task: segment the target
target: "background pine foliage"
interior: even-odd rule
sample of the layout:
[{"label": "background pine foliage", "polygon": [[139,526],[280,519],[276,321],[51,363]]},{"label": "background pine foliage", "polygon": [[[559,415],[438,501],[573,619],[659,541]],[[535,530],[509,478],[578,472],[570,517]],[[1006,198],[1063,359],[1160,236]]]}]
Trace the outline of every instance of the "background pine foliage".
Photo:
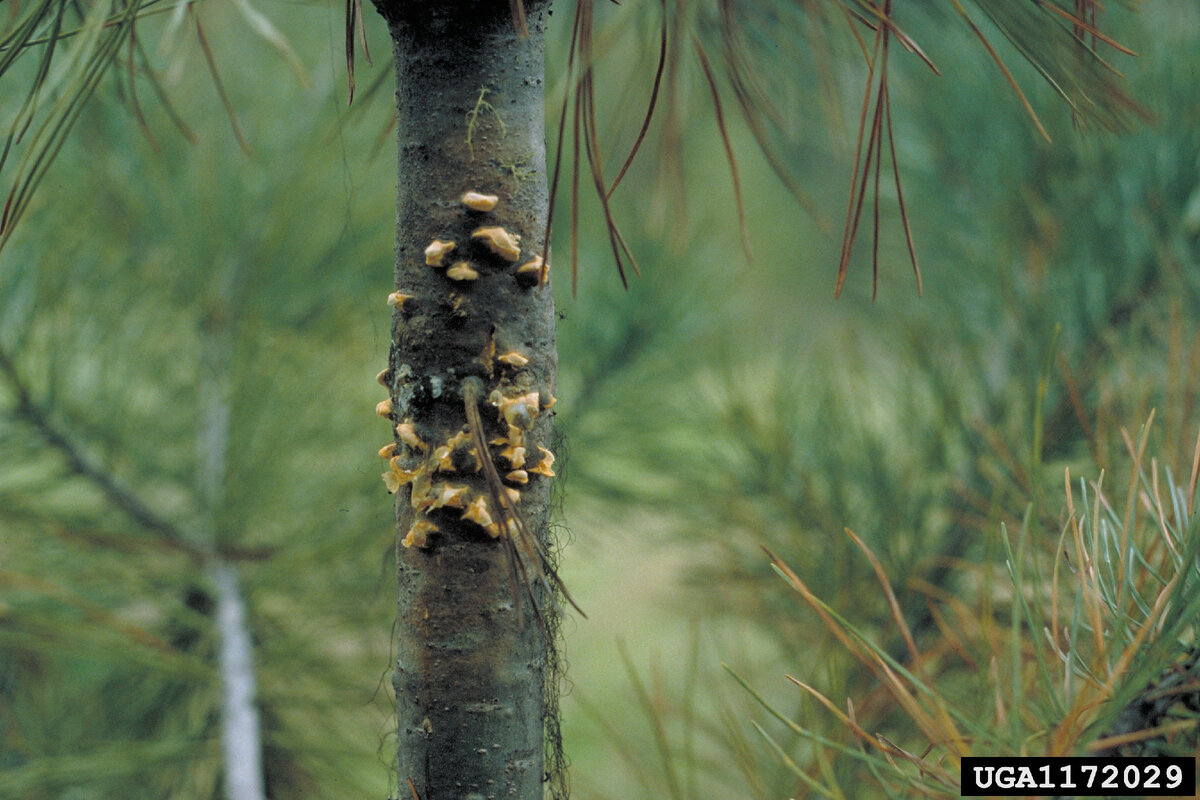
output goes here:
[{"label": "background pine foliage", "polygon": [[[225,85],[242,106],[245,135],[256,144],[254,157],[241,153],[208,83],[193,76],[172,86],[197,142],[161,133],[165,111],[150,122],[160,132],[153,143],[131,129],[127,106],[92,103],[76,122],[75,145],[64,150],[2,260],[0,348],[6,356],[3,493],[3,696],[0,797],[221,796],[214,588],[204,567],[210,548],[240,571],[250,611],[263,722],[267,786],[271,797],[386,792],[387,689],[391,524],[374,451],[372,364],[386,346],[386,311],[373,272],[388,270],[388,219],[361,213],[390,183],[373,177],[368,160],[341,163],[347,151],[370,152],[377,131],[340,125],[336,97],[342,77],[330,66],[311,92],[299,87],[283,65],[234,25],[222,43],[256,57],[253,79]],[[203,436],[215,391],[231,411],[220,508],[207,528]],[[327,14],[314,7],[304,12],[310,48],[320,51]],[[152,514],[150,521],[115,502],[114,487]],[[257,84],[282,90],[248,102]]]},{"label": "background pine foliage", "polygon": [[[1026,556],[1048,571],[1066,520],[1064,468],[1090,488],[1103,472],[1113,508],[1150,501],[1125,487],[1132,469],[1148,478],[1153,458],[1165,498],[1168,466],[1177,497],[1194,497],[1190,476],[1197,431],[1196,234],[1197,97],[1190,68],[1176,69],[1173,53],[1198,32],[1192,12],[1146,6],[1121,29],[1140,58],[1128,68],[1133,94],[1148,104],[1158,121],[1119,138],[1083,133],[1016,64],[1012,68],[1057,144],[1040,145],[1004,86],[975,71],[934,82],[896,71],[893,103],[910,111],[896,132],[925,273],[926,297],[913,303],[882,276],[881,312],[852,301],[841,320],[818,308],[782,313],[791,297],[773,250],[755,266],[774,300],[760,296],[739,325],[719,333],[682,390],[635,419],[648,426],[634,437],[653,442],[638,462],[649,476],[672,475],[667,488],[626,494],[628,501],[684,511],[675,527],[698,563],[677,612],[698,622],[700,663],[725,660],[769,707],[810,733],[801,739],[781,720],[726,695],[727,674],[713,668],[697,677],[687,659],[665,673],[645,710],[660,722],[638,726],[645,743],[628,743],[629,730],[618,731],[630,753],[649,753],[664,739],[677,764],[674,776],[644,755],[635,774],[645,796],[702,797],[716,785],[757,797],[862,795],[864,779],[885,793],[911,790],[886,763],[865,768],[852,752],[860,746],[846,724],[782,678],[786,672],[818,688],[841,710],[852,699],[863,728],[920,755],[930,743],[868,672],[781,583],[759,546],[765,544],[820,597],[891,657],[904,658],[906,649],[871,564],[842,529],[850,526],[880,559],[923,653],[963,649],[962,630],[1010,609],[1007,599],[970,594],[983,573],[994,591],[1010,596],[1001,526],[1025,536]],[[950,696],[988,695],[1011,675],[992,675],[977,652],[974,660],[944,669],[934,687]],[[1141,693],[1195,646],[1186,636],[1165,651],[1138,650],[1121,691]],[[1194,713],[1177,705],[1175,739],[1154,746],[1190,753],[1195,741]],[[1120,698],[1064,746],[1077,752],[1108,732],[1103,716],[1121,712]],[[1195,536],[1190,514],[1174,510],[1165,516],[1182,548]],[[1135,441],[1152,408],[1158,412],[1140,461],[1129,452],[1122,431]],[[1061,721],[1052,715],[1012,723],[1034,739]],[[601,729],[615,720],[589,699],[586,725]],[[1109,521],[1136,539],[1159,526],[1120,519]],[[704,308],[690,307],[696,319],[720,318],[728,293]],[[1043,633],[1031,623],[1018,646],[1030,659]],[[652,653],[689,652],[684,646],[653,645],[657,630],[639,644]],[[789,242],[788,233],[766,225],[755,241]],[[969,45],[966,35],[938,40],[941,51]],[[983,671],[985,686],[967,683],[956,670]],[[904,259],[903,241],[884,242],[894,262]],[[634,790],[623,787],[595,792],[614,798]],[[1000,753],[991,739],[974,754]],[[656,486],[636,472],[629,485]]]},{"label": "background pine foliage", "polygon": [[[1076,130],[1073,116],[974,6],[968,11],[992,41],[1055,144],[1044,144],[1020,102],[953,9],[920,6],[898,21],[944,73],[936,79],[918,57],[896,50],[889,80],[896,143],[926,294],[914,299],[894,188],[883,182],[880,299],[871,307],[860,246],[841,302],[829,304],[865,75],[839,7],[728,5],[748,18],[734,81],[717,81],[740,178],[753,262],[745,262],[724,146],[694,41],[717,67],[727,58],[720,7],[668,14],[671,70],[645,148],[613,195],[614,213],[644,273],[620,290],[598,211],[582,196],[578,300],[564,280],[571,220],[564,196],[556,217],[561,364],[559,425],[567,441],[564,511],[575,539],[562,571],[591,620],[568,625],[573,692],[563,701],[577,797],[812,796],[860,785],[866,770],[895,788],[903,779],[840,748],[858,748],[845,723],[782,676],[812,684],[841,710],[850,696],[865,730],[919,755],[929,740],[770,566],[761,544],[890,657],[907,651],[872,565],[842,529],[849,526],[880,560],[921,650],[939,655],[927,675],[949,702],[975,691],[964,652],[993,692],[1017,685],[982,668],[992,640],[969,638],[975,624],[1013,630],[1001,524],[1046,575],[1068,519],[1062,479],[1099,481],[1120,510],[1134,466],[1186,508],[1197,424],[1200,98],[1191,52],[1200,33],[1195,10],[1147,2],[1136,16],[1114,7],[1102,18],[1139,57],[1121,60],[1130,90],[1157,118],[1120,138]],[[307,5],[265,9],[303,60],[312,88],[246,25],[243,10],[196,6],[249,154],[244,153],[213,83],[188,13],[174,11],[139,22],[133,57],[138,113],[124,71],[99,83],[0,256],[0,556],[0,797],[220,797],[213,594],[189,531],[204,511],[197,442],[213,374],[228,386],[231,443],[214,547],[242,576],[255,644],[271,797],[386,796],[388,769],[391,517],[373,448],[387,437],[371,412],[385,350],[392,219],[387,110],[373,68],[358,64],[358,103],[344,117],[341,9]],[[659,5],[597,8],[600,106],[614,133],[600,143],[607,176],[616,175],[644,117],[650,86],[620,76],[652,73],[658,52],[633,30],[658,30]],[[1137,655],[1107,720],[1183,656],[1183,642]],[[563,91],[571,14],[556,13],[551,98]],[[96,476],[107,476],[170,525],[155,527],[118,505]],[[1038,626],[1022,619],[1002,644],[1035,661]],[[1141,460],[1129,457],[1121,429],[1134,438],[1152,409],[1158,410]],[[739,117],[739,92],[772,102],[757,121]],[[822,80],[791,85],[779,64],[811,68]],[[1082,748],[1108,731],[1102,720],[1069,743]],[[1033,732],[1010,716],[1005,742]],[[1077,493],[1076,521],[1100,524]],[[819,44],[797,56],[793,28]],[[1153,532],[1155,516],[1138,514],[1137,538]],[[1168,513],[1182,544],[1190,515]],[[177,113],[196,143],[168,132]],[[1040,29],[997,16],[1018,37]],[[160,80],[173,109],[148,100]],[[165,39],[177,48],[159,62],[153,45]],[[213,337],[226,343],[225,357],[211,361]],[[1063,690],[1041,686],[1050,708]],[[774,162],[752,155],[766,141]]]}]

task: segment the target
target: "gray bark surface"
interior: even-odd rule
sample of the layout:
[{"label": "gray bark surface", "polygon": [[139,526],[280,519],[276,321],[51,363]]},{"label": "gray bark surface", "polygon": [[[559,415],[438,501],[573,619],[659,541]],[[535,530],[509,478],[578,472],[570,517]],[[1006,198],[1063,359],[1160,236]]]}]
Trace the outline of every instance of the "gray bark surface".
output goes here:
[{"label": "gray bark surface", "polygon": [[[516,271],[542,249],[547,208],[543,102],[543,32],[548,3],[527,3],[528,35],[518,34],[506,2],[486,2],[376,2],[393,38],[398,86],[398,201],[395,289],[406,297],[393,314],[392,347],[383,381],[390,389],[392,425],[407,424],[424,447],[396,438],[395,468],[423,474],[397,491],[398,620],[397,669],[399,796],[429,800],[501,798],[542,799],[545,686],[550,642],[524,589],[518,589],[507,545],[456,506],[413,508],[439,486],[466,487],[468,499],[488,498],[487,484],[468,447],[458,447],[448,468],[435,468],[433,453],[465,429],[463,379],[472,376],[482,381],[484,396],[511,398],[534,392],[542,401],[523,431],[529,467],[539,462],[539,445],[549,448],[556,365],[551,287]],[[545,542],[550,477],[529,473],[527,483],[508,482],[521,493],[518,508],[530,531]],[[496,253],[472,233],[495,225],[522,237],[516,260]],[[499,409],[484,401],[479,408],[489,443],[515,435]],[[491,211],[470,210],[459,199],[469,190],[498,196]],[[425,248],[435,240],[455,242],[442,267],[426,264]],[[500,454],[502,445],[490,445],[487,456],[507,482],[514,466]],[[453,280],[448,267],[464,260],[479,276],[474,280]],[[407,546],[402,542],[418,522],[429,534]],[[509,364],[497,358],[513,352],[529,361]],[[535,588],[537,601],[544,609],[551,600]]]}]

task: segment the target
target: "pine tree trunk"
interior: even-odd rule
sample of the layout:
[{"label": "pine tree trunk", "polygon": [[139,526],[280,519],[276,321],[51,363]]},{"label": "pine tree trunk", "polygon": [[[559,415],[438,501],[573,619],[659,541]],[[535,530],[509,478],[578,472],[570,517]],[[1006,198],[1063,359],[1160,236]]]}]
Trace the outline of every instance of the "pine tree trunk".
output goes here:
[{"label": "pine tree trunk", "polygon": [[[542,799],[545,687],[552,644],[533,602],[550,611],[545,589],[519,590],[509,527],[469,434],[464,395],[474,399],[489,459],[505,487],[521,493],[516,505],[530,532],[545,543],[549,498],[551,414],[556,371],[553,302],[547,275],[534,259],[544,243],[547,206],[543,109],[543,34],[548,2],[525,0],[529,31],[519,32],[504,0],[426,2],[376,0],[393,38],[397,75],[399,170],[394,309],[390,361],[380,380],[390,389],[390,407],[380,408],[397,430],[385,478],[397,496],[399,598],[397,664],[399,796],[433,800],[468,798]],[[487,199],[462,200],[471,191],[498,198],[493,208]],[[516,244],[489,228],[520,236]],[[526,557],[529,582],[537,572]]]}]

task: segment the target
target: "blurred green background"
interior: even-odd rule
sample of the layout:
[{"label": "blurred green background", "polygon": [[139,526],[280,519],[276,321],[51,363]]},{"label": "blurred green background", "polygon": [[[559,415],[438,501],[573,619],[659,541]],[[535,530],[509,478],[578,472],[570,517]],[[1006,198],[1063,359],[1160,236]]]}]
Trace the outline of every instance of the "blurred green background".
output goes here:
[{"label": "blurred green background", "polygon": [[[1135,96],[1155,117],[1121,135],[1075,126],[1068,110],[997,35],[997,45],[1055,142],[1046,143],[968,30],[925,3],[900,12],[905,28],[942,70],[940,78],[897,47],[890,74],[895,142],[925,286],[918,299],[887,168],[881,189],[880,292],[871,303],[869,217],[842,298],[831,299],[866,72],[850,39],[814,25],[812,45],[780,35],[804,24],[799,7],[761,18],[753,52],[780,107],[771,147],[817,212],[805,213],[761,154],[727,90],[723,101],[745,201],[751,260],[743,254],[728,164],[702,73],[683,69],[613,207],[643,271],[622,290],[596,212],[584,199],[578,291],[571,293],[565,206],[556,218],[562,451],[562,577],[590,618],[565,622],[564,736],[577,798],[808,797],[795,765],[832,785],[855,786],[853,765],[824,762],[732,678],[726,666],[803,727],[850,744],[845,728],[783,676],[815,683],[840,707],[873,685],[770,566],[763,545],[803,576],[815,593],[889,648],[902,647],[871,566],[842,530],[848,526],[878,555],[922,644],[944,641],[918,585],[959,592],[967,564],[1002,564],[1001,523],[1028,531],[1035,548],[1052,553],[1064,521],[1063,476],[1130,480],[1123,428],[1135,434],[1155,408],[1148,448],[1159,466],[1186,488],[1200,413],[1200,59],[1200,12],[1194,4],[1151,0],[1103,14],[1105,27],[1140,56],[1118,60]],[[128,81],[102,82],[0,259],[0,609],[0,798],[208,798],[221,796],[211,586],[184,544],[135,521],[69,461],[76,452],[183,530],[199,519],[242,577],[254,640],[269,796],[276,798],[388,797],[393,788],[389,667],[393,593],[391,503],[379,479],[386,426],[372,414],[388,346],[395,175],[386,30],[368,9],[366,30],[375,65],[358,62],[358,97],[347,111],[341,5],[260,1],[258,6],[290,41],[291,60],[249,27],[242,3],[196,5],[249,152],[240,148],[193,35],[167,14],[140,33],[194,142],[181,135],[141,78],[135,82],[149,137],[130,111]],[[657,56],[657,5],[629,3],[598,9],[603,137],[610,175],[634,140]],[[231,413],[219,505],[205,486],[205,412],[214,398]],[[562,95],[570,8],[554,13],[550,41],[548,136]],[[870,724],[919,751],[919,734],[884,703]],[[945,670],[951,691],[972,692],[967,661]]]}]

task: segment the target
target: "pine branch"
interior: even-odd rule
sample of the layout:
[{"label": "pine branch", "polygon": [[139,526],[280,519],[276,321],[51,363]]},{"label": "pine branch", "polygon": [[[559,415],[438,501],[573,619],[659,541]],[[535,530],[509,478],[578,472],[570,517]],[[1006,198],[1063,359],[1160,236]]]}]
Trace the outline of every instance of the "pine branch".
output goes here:
[{"label": "pine branch", "polygon": [[261,800],[265,797],[260,718],[256,701],[256,679],[254,665],[254,647],[247,620],[245,599],[240,589],[236,571],[227,562],[219,560],[213,563],[209,571],[215,586],[217,599],[216,625],[218,630],[222,702],[222,723],[221,728],[227,800]]},{"label": "pine branch", "polygon": [[0,368],[12,386],[16,397],[15,415],[30,424],[48,444],[64,456],[71,471],[95,485],[112,503],[145,529],[156,534],[163,540],[196,560],[201,561],[211,556],[209,552],[193,543],[194,536],[157,513],[135,492],[124,484],[110,472],[95,464],[69,436],[53,424],[44,408],[35,402],[8,354],[0,348]]}]

